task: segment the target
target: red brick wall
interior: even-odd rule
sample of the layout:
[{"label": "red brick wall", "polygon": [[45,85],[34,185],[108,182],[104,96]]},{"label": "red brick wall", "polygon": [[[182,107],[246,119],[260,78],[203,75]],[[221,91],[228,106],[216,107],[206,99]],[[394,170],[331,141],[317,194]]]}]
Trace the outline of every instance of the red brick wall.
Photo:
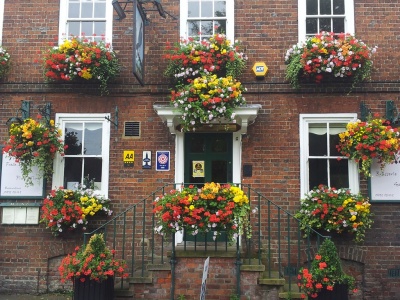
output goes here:
[{"label": "red brick wall", "polygon": [[[155,12],[150,12],[151,23],[146,27],[146,87],[140,87],[132,74],[132,24],[129,14],[125,20],[114,22],[113,45],[123,66],[122,74],[111,87],[109,96],[100,97],[95,87],[88,85],[74,85],[46,84],[42,76],[39,60],[41,51],[56,40],[58,32],[58,1],[24,0],[6,1],[3,34],[3,44],[12,55],[13,63],[10,75],[0,82],[0,139],[5,140],[7,136],[6,122],[20,106],[20,100],[32,100],[35,106],[51,102],[53,113],[113,113],[117,105],[120,110],[118,131],[111,125],[110,154],[110,183],[109,196],[113,202],[113,209],[117,212],[146,196],[164,183],[174,181],[174,137],[153,110],[153,103],[168,103],[168,84],[162,74],[165,64],[162,58],[165,43],[179,41],[179,22],[168,18],[164,20]],[[262,108],[254,124],[249,127],[247,135],[243,139],[243,163],[253,165],[253,176],[244,178],[242,182],[250,184],[268,198],[292,212],[299,207],[299,113],[359,113],[362,100],[373,113],[385,114],[385,101],[393,100],[400,109],[399,91],[400,87],[399,61],[400,35],[399,5],[393,1],[355,1],[356,29],[357,36],[371,46],[378,45],[378,51],[374,58],[375,69],[370,83],[365,83],[351,93],[336,87],[310,87],[297,92],[284,82],[284,56],[286,49],[297,42],[297,1],[242,1],[235,1],[235,26],[236,38],[242,41],[245,51],[249,57],[248,68],[241,80],[248,89],[246,98],[249,103],[261,104]],[[56,257],[72,250],[81,240],[68,241],[53,237],[42,225],[18,226],[0,225],[0,292],[17,291],[21,288],[31,293],[44,292],[57,286],[54,282],[55,275]],[[357,247],[364,251],[367,258],[362,264],[363,274],[357,277],[363,292],[363,300],[397,299],[399,279],[387,277],[387,270],[399,266],[400,246],[399,203],[387,204],[372,204],[375,222],[372,230],[368,231],[365,244]],[[140,169],[141,153],[145,150],[170,150],[172,155],[171,172],[159,172]],[[142,126],[140,139],[122,139],[124,121],[140,121]],[[251,71],[252,64],[257,61],[264,61],[270,69],[264,81],[256,81]],[[135,168],[124,169],[122,159],[122,150],[135,150]],[[179,0],[163,1],[164,9],[174,15],[179,16]],[[194,267],[194,282],[200,281],[200,263]],[[367,195],[367,181],[361,181],[362,192]],[[210,290],[217,280],[210,278]],[[38,112],[33,108],[32,117]],[[47,192],[52,187],[49,182]]]}]

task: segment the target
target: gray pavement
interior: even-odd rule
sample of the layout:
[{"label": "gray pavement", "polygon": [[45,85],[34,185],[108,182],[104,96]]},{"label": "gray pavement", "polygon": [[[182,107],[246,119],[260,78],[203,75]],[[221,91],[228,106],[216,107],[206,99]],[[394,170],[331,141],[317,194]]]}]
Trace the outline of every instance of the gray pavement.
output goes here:
[{"label": "gray pavement", "polygon": [[72,296],[71,295],[61,294],[44,294],[40,295],[22,294],[14,294],[10,295],[6,294],[0,294],[0,300],[72,300]]}]

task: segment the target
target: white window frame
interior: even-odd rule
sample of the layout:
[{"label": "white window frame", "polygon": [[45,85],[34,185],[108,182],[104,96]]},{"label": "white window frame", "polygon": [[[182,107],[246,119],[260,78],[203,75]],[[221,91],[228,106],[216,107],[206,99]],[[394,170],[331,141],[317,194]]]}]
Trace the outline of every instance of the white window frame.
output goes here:
[{"label": "white window frame", "polygon": [[[110,160],[109,156],[110,148],[110,122],[106,119],[111,117],[109,113],[91,114],[56,114],[56,123],[62,131],[62,137],[64,140],[65,128],[65,123],[78,122],[97,122],[103,124],[102,141],[102,168],[101,189],[99,192],[106,197],[108,197],[109,179],[109,168]],[[54,171],[52,181],[54,189],[63,185],[64,179],[64,165],[65,161],[63,157],[58,154],[58,155],[54,161]]]},{"label": "white window frame", "polygon": [[[59,26],[59,32],[58,41],[61,45],[63,41],[70,38],[66,33],[66,28],[68,21],[68,1],[70,0],[60,0]],[[113,1],[110,0],[106,1],[106,25],[105,40],[103,40],[107,43],[112,43],[112,37],[113,15],[113,9],[112,2]]]},{"label": "white window frame", "polygon": [[[309,147],[309,124],[314,123],[342,123],[346,124],[357,119],[357,113],[348,113],[346,114],[300,114],[299,135],[300,133],[300,198],[304,196],[309,190],[309,165],[308,163],[309,155],[308,151]],[[354,193],[359,193],[359,175],[357,163],[356,164],[353,160],[349,160],[348,170],[349,174],[349,186],[350,190]],[[347,159],[345,156],[343,159]]]},{"label": "white window frame", "polygon": [[[233,42],[234,40],[234,0],[226,0],[226,37]],[[188,11],[188,0],[180,0],[180,36],[184,38],[188,37],[187,27]]]},{"label": "white window frame", "polygon": [[[298,0],[298,41],[301,42],[305,40],[306,38],[306,0]],[[354,4],[354,0],[344,0],[345,8],[345,29],[346,33],[355,34],[355,25]],[[316,15],[317,18],[321,16]]]}]

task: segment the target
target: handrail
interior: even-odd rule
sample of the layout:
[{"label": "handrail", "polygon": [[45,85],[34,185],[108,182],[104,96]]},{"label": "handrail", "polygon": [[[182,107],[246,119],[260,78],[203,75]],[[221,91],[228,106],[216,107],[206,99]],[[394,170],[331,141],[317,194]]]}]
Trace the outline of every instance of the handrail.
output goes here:
[{"label": "handrail", "polygon": [[[241,266],[250,264],[265,265],[266,270],[263,274],[264,278],[285,278],[289,284],[289,291],[294,285],[298,292],[298,287],[291,282],[297,277],[299,268],[310,264],[314,254],[325,237],[310,228],[310,231],[315,233],[316,239],[309,238],[303,239],[300,227],[300,222],[292,213],[268,199],[249,185],[240,183],[241,188],[247,194],[253,211],[250,217],[250,221],[252,225],[252,236],[248,238],[243,237],[237,240],[235,250],[237,258],[236,265],[239,274]],[[172,278],[171,299],[174,299],[175,283],[174,265],[176,264],[175,237],[162,236],[155,233],[154,229],[156,222],[153,212],[153,203],[157,196],[163,195],[168,187],[175,189],[190,183],[167,183],[143,199],[125,209],[99,227],[92,231],[84,234],[84,245],[88,238],[95,233],[102,232],[107,243],[117,251],[116,256],[127,261],[129,268],[129,277],[147,277],[146,267],[150,264],[171,264]],[[195,238],[193,247],[188,247],[186,239],[181,246],[182,251],[209,251],[207,239],[201,240]],[[228,251],[228,244],[226,240],[225,243],[214,243],[210,251]],[[240,295],[240,281],[237,279],[237,291]]]}]

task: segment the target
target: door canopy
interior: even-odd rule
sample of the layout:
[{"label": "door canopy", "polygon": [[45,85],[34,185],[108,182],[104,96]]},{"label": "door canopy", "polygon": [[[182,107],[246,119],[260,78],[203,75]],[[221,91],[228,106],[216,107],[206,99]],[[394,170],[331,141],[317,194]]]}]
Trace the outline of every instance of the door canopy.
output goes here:
[{"label": "door canopy", "polygon": [[[202,127],[196,128],[196,132],[216,132],[220,131],[231,132],[239,132],[242,134],[247,134],[247,127],[252,124],[255,120],[261,107],[261,104],[254,104],[252,105],[247,105],[240,107],[234,109],[235,117],[235,123],[230,120],[221,120],[214,122],[210,124],[206,124]],[[167,125],[171,133],[174,134],[181,131],[181,124],[180,120],[182,113],[175,108],[168,105],[159,105],[155,104],[153,107],[158,115]]]}]

